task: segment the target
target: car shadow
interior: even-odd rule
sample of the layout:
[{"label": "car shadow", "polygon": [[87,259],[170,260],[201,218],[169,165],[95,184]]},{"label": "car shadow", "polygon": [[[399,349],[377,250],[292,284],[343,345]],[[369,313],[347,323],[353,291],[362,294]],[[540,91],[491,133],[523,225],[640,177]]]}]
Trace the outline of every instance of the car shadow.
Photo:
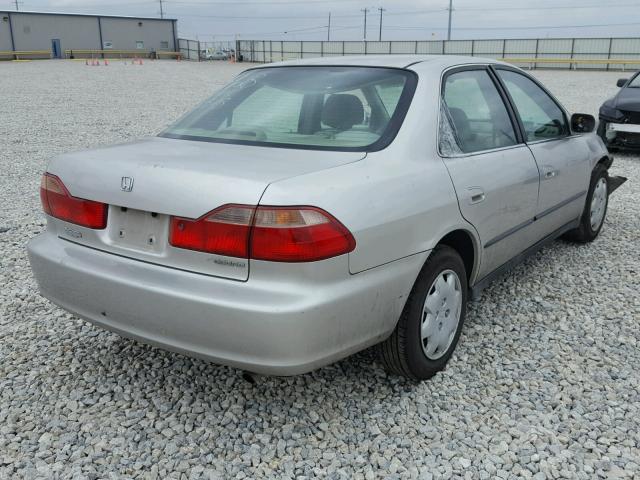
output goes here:
[{"label": "car shadow", "polygon": [[[77,400],[90,409],[99,407],[100,397],[106,395],[115,398],[125,395],[136,399],[137,407],[166,416],[188,408],[212,421],[216,418],[220,421],[230,407],[237,417],[249,411],[281,412],[286,419],[304,423],[322,423],[322,419],[305,418],[296,420],[301,409],[322,411],[326,402],[339,403],[347,412],[357,405],[358,411],[380,408],[396,404],[405,396],[413,395],[421,385],[398,376],[387,374],[378,362],[374,349],[367,349],[338,362],[306,374],[287,377],[252,375],[249,380],[241,370],[219,365],[158,348],[105,331],[81,321],[83,333],[79,335],[81,342],[74,342],[75,348],[67,350],[64,355],[53,357],[49,370],[68,369],[69,365],[77,365],[74,374],[68,376],[70,382],[79,382],[78,390],[85,393]],[[99,387],[88,390],[84,380],[90,371],[92,376],[91,384]],[[337,410],[335,418],[323,421],[339,420],[341,413]],[[92,329],[91,337],[84,334],[85,329]]]}]

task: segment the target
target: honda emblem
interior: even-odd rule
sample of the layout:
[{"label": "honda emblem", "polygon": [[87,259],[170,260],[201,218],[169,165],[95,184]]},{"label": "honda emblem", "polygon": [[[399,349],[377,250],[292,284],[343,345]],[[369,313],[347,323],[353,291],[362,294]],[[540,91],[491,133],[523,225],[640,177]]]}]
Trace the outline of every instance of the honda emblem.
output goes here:
[{"label": "honda emblem", "polygon": [[132,177],[122,177],[121,182],[121,190],[125,192],[131,192],[133,188],[134,182],[134,178]]}]

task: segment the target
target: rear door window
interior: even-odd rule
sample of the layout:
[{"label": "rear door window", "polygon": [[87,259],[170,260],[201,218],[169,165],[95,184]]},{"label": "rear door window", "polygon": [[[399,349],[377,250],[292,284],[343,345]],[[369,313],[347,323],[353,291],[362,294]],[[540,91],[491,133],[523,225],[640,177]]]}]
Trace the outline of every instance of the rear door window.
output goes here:
[{"label": "rear door window", "polygon": [[511,146],[517,144],[517,139],[514,128],[506,107],[493,81],[485,69],[466,70],[450,74],[446,77],[443,94],[443,109],[442,122],[449,123],[441,126],[441,152],[446,154],[451,148],[452,142],[448,141],[447,128],[452,134],[460,153],[469,153]]}]

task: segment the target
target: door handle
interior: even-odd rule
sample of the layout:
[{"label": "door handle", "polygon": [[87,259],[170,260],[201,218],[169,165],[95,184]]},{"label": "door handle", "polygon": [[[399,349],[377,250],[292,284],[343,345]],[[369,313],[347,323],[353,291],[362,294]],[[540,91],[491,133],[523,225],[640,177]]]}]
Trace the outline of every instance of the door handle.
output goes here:
[{"label": "door handle", "polygon": [[550,179],[555,177],[556,176],[558,172],[555,170],[550,170],[546,171],[544,176],[545,176],[546,179]]},{"label": "door handle", "polygon": [[480,194],[473,195],[471,198],[470,203],[472,204],[476,204],[481,202],[485,200],[485,194],[483,193],[478,193]]},{"label": "door handle", "polygon": [[471,205],[483,202],[485,199],[485,194],[483,190],[479,188],[469,188],[469,195],[470,193],[469,202]]}]

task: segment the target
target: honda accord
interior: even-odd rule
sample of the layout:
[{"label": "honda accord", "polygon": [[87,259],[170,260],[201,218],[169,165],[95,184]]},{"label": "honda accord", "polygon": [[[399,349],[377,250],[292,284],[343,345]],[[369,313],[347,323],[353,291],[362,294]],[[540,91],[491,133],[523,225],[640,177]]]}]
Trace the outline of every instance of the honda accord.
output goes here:
[{"label": "honda accord", "polygon": [[427,379],[446,366],[461,335],[468,300],[522,259],[561,235],[579,242],[594,241],[603,226],[610,192],[624,180],[607,175],[612,161],[601,139],[594,133],[595,119],[582,113],[571,116],[539,82],[521,70],[493,60],[450,56],[395,56],[391,55],[304,60],[251,68],[156,137],[54,157],[42,177],[40,193],[48,228],[28,243],[31,266],[43,295],[63,308],[105,329],[155,345],[255,373],[289,375],[307,372],[377,344],[381,363],[390,371],[416,380]]}]

